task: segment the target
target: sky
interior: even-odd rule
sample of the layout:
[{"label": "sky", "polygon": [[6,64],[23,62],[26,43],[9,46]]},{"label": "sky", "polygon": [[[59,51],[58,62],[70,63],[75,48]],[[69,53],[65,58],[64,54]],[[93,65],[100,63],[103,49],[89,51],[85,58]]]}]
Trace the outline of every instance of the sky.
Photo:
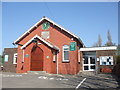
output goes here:
[{"label": "sky", "polygon": [[90,47],[93,46],[94,43],[97,42],[99,33],[101,35],[103,46],[107,41],[107,32],[109,29],[112,37],[113,44],[114,43],[118,44],[118,3],[116,2],[34,2],[36,3],[30,2],[3,2],[2,5],[2,51],[4,47],[5,48],[12,48],[14,47],[12,43],[26,31],[42,18],[44,16],[45,16],[56,22],[58,24],[69,30],[71,32],[80,37],[86,47]]}]

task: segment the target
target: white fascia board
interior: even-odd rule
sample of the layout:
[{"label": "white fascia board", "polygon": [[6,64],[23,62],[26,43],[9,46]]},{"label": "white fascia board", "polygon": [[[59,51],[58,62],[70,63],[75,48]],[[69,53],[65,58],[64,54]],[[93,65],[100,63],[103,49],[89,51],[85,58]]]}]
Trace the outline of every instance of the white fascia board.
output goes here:
[{"label": "white fascia board", "polygon": [[80,38],[74,34],[70,32],[66,29],[56,23],[50,19],[46,17],[45,18],[45,19],[57,26],[66,32],[77,38]]},{"label": "white fascia board", "polygon": [[53,48],[53,45],[52,45],[43,39],[37,35],[36,37],[45,43],[52,48]]},{"label": "white fascia board", "polygon": [[37,36],[35,36],[31,39],[21,47],[21,49],[25,48],[28,44],[32,42],[32,40]]},{"label": "white fascia board", "polygon": [[36,26],[45,18],[43,18],[35,24],[25,32],[16,40],[14,42],[15,45],[18,40],[19,42],[19,38],[20,39],[25,35],[30,32],[30,30],[34,28],[34,27],[38,27]]},{"label": "white fascia board", "polygon": [[63,30],[71,35],[76,38],[84,45],[84,44],[80,38],[74,34],[72,33],[68,30],[59,25],[50,19],[46,17],[45,18],[45,19],[52,23],[54,24],[52,25],[55,25],[59,27],[59,29],[60,27],[62,31]]},{"label": "white fascia board", "polygon": [[115,46],[112,46],[108,47],[98,47],[86,48],[80,48],[80,51],[91,51],[104,50],[116,50],[118,48]]},{"label": "white fascia board", "polygon": [[[49,46],[49,47],[54,48],[54,46],[49,43],[40,37],[41,36],[36,35],[35,36],[22,46],[21,49],[25,48],[29,43],[31,43],[34,38],[37,38],[42,41]],[[59,50],[60,49],[56,47],[55,48]]]},{"label": "white fascia board", "polygon": [[60,27],[62,31],[63,30],[71,35],[76,38],[84,45],[81,39],[77,36],[66,29],[56,23],[50,19],[46,17],[43,17],[42,19],[35,24],[23,34],[16,40],[14,42],[15,45],[18,40],[19,42],[19,38],[20,39],[25,35],[30,32],[30,30],[34,28],[35,26],[36,28],[38,24],[45,19],[52,23],[54,24],[52,25],[55,25],[59,27],[59,29]]}]

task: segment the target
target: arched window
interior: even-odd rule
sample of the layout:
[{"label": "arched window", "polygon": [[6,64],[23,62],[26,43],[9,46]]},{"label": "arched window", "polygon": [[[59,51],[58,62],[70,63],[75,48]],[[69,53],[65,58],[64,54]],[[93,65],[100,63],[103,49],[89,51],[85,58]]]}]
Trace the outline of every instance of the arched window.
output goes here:
[{"label": "arched window", "polygon": [[63,62],[69,62],[69,45],[64,45],[63,48]]}]

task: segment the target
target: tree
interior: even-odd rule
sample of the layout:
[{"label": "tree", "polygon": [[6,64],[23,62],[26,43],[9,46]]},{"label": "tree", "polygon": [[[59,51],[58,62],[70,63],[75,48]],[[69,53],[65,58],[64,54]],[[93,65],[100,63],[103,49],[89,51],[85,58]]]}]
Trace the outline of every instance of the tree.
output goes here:
[{"label": "tree", "polygon": [[3,55],[0,55],[0,64],[4,64],[4,60]]},{"label": "tree", "polygon": [[100,33],[98,36],[98,46],[101,47],[102,45],[102,41]]},{"label": "tree", "polygon": [[119,44],[117,48],[116,59],[116,64],[119,64],[120,62],[120,46]]},{"label": "tree", "polygon": [[107,38],[108,40],[105,45],[108,46],[112,46],[113,45],[111,35],[109,30],[108,29]]},{"label": "tree", "polygon": [[93,45],[93,47],[98,47],[98,43],[95,42]]},{"label": "tree", "polygon": [[94,46],[92,47],[101,47],[102,45],[102,41],[100,33],[98,36],[98,41],[92,45]]}]

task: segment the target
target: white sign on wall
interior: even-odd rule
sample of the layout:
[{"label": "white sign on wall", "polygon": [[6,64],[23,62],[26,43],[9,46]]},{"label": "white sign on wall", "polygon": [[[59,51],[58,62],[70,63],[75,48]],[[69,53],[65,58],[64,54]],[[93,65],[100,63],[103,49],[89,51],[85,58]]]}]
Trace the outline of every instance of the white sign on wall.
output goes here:
[{"label": "white sign on wall", "polygon": [[100,65],[113,65],[113,56],[100,56]]},{"label": "white sign on wall", "polygon": [[99,58],[97,58],[97,61],[99,61]]}]

